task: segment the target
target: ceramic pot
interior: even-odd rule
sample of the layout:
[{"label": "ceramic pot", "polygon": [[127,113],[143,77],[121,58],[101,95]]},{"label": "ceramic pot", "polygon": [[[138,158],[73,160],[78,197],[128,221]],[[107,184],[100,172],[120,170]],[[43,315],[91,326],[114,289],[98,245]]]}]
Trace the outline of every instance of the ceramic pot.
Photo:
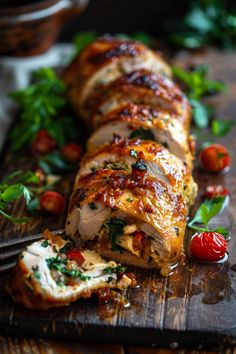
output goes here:
[{"label": "ceramic pot", "polygon": [[0,55],[21,56],[30,56],[39,54],[45,52],[54,44],[65,21],[67,21],[81,13],[86,6],[89,0],[36,0],[32,1],[26,0],[14,0],[9,2],[9,1],[0,1]]}]

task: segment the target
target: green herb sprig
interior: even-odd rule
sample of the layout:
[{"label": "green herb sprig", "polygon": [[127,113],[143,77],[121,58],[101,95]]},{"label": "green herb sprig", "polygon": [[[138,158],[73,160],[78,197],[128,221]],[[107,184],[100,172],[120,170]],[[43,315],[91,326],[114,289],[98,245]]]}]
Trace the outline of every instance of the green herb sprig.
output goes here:
[{"label": "green herb sprig", "polygon": [[67,139],[71,139],[75,138],[77,129],[71,117],[63,117],[58,114],[67,104],[64,83],[59,78],[54,70],[49,68],[41,68],[34,72],[33,75],[34,83],[26,88],[12,92],[10,96],[20,105],[21,111],[19,122],[14,126],[10,136],[12,149],[15,151],[32,142],[37,132],[42,129],[46,129],[54,138],[60,147],[64,145]]},{"label": "green herb sprig", "polygon": [[201,102],[202,97],[208,94],[219,93],[226,90],[226,85],[219,81],[215,81],[207,79],[208,71],[208,67],[204,65],[199,65],[192,71],[186,71],[178,67],[173,66],[173,72],[175,76],[183,82],[186,86],[188,90],[187,95],[190,101],[192,108],[194,121],[197,127],[202,128],[206,128],[209,124],[209,118],[212,113],[212,109]]},{"label": "green herb sprig", "polygon": [[222,0],[188,0],[189,9],[184,18],[177,22],[172,26],[169,22],[168,27],[171,30],[170,39],[173,43],[179,46],[191,49],[198,48],[208,44],[215,44],[224,48],[235,48],[236,32],[236,12],[231,8],[227,7],[226,2]]},{"label": "green herb sprig", "polygon": [[195,215],[192,220],[188,223],[188,227],[199,232],[206,232],[211,231],[218,232],[226,236],[228,235],[228,231],[224,227],[220,227],[212,229],[209,228],[208,225],[211,219],[218,214],[224,210],[224,209],[227,205],[229,200],[228,197],[216,197],[218,198],[209,199],[205,199],[196,212]]},{"label": "green herb sprig", "polygon": [[33,173],[29,171],[25,173],[21,171],[16,171],[4,178],[0,186],[0,214],[7,219],[12,222],[16,222],[23,223],[28,222],[30,219],[27,217],[15,217],[11,215],[7,212],[12,202],[13,202],[22,197],[23,197],[27,206],[30,201],[32,196],[32,192],[29,186],[24,185],[27,184],[36,184],[39,182],[39,178]]}]

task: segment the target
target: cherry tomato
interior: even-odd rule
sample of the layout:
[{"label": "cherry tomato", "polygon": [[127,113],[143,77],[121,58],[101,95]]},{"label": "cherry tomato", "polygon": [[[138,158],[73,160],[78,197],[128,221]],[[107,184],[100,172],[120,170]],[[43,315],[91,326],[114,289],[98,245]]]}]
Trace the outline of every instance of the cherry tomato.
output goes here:
[{"label": "cherry tomato", "polygon": [[75,162],[80,160],[82,154],[82,150],[81,146],[78,145],[74,143],[69,143],[65,145],[61,151],[61,155],[68,161],[71,162]]},{"label": "cherry tomato", "polygon": [[35,154],[46,154],[54,150],[57,144],[56,143],[55,139],[44,129],[42,129],[36,134],[35,138],[32,143],[32,152]]},{"label": "cherry tomato", "polygon": [[139,250],[143,249],[144,245],[144,243],[145,233],[141,231],[136,231],[133,235],[133,244],[134,250]]},{"label": "cherry tomato", "polygon": [[111,292],[110,288],[102,288],[97,291],[98,299],[98,301],[100,305],[109,302],[111,294]]},{"label": "cherry tomato", "polygon": [[229,189],[226,187],[222,185],[209,185],[211,186],[207,186],[205,194],[206,198],[211,199],[219,197],[225,197],[229,195]]},{"label": "cherry tomato", "polygon": [[200,161],[202,166],[206,171],[213,172],[222,171],[225,169],[229,168],[231,163],[231,158],[228,151],[223,145],[217,144],[213,144],[203,149],[200,154]]},{"label": "cherry tomato", "polygon": [[63,196],[57,192],[53,191],[47,191],[43,193],[43,194],[40,198],[40,205],[41,209],[49,212],[53,214],[60,214],[64,209],[65,204],[65,200]]},{"label": "cherry tomato", "polygon": [[193,257],[200,260],[205,261],[217,261],[221,259],[225,256],[225,254],[227,247],[227,243],[224,237],[220,234],[216,232],[202,232],[204,233],[195,234],[191,240],[190,243],[190,251]]},{"label": "cherry tomato", "polygon": [[71,260],[72,260],[76,261],[78,265],[81,265],[85,260],[85,259],[82,254],[79,250],[72,250],[67,253],[67,257]]}]

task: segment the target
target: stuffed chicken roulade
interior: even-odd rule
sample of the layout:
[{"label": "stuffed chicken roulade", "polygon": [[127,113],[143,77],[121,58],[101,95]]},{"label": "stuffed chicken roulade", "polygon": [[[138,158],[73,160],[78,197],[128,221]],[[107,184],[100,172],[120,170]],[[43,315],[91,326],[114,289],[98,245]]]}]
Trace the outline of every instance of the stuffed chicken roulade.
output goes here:
[{"label": "stuffed chicken roulade", "polygon": [[164,274],[169,265],[177,261],[182,251],[186,223],[187,209],[181,194],[175,192],[164,182],[152,177],[147,174],[147,167],[144,162],[139,160],[132,165],[132,172],[105,170],[98,170],[80,177],[76,185],[71,198],[66,225],[66,233],[72,237],[74,241],[85,247],[96,249],[100,255],[119,262],[144,267],[156,267]]}]

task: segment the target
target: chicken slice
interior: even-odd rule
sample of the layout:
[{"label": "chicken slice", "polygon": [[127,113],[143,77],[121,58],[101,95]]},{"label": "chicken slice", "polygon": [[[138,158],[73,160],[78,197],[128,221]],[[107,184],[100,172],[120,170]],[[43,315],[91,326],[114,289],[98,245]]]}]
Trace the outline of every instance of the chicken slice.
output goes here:
[{"label": "chicken slice", "polygon": [[161,73],[166,76],[171,76],[171,68],[163,60],[159,54],[149,49],[141,43],[134,41],[127,40],[109,37],[99,38],[86,48],[82,53],[77,56],[66,70],[63,75],[64,80],[68,88],[69,96],[77,112],[85,119],[88,117],[88,112],[84,109],[83,105],[88,96],[93,92],[97,92],[101,84],[106,85],[124,74],[129,73],[135,70],[143,69],[147,69],[155,73]]},{"label": "chicken slice", "polygon": [[29,308],[46,310],[52,307],[56,307],[68,305],[81,297],[89,297],[100,288],[124,288],[130,286],[131,280],[124,274],[121,280],[117,281],[117,269],[118,265],[114,262],[106,262],[93,250],[84,250],[80,252],[81,262],[78,264],[75,260],[71,260],[63,251],[70,246],[71,248],[72,243],[64,240],[58,236],[57,238],[38,241],[29,245],[19,258],[18,263],[7,285],[7,289],[14,300]]},{"label": "chicken slice", "polygon": [[[185,200],[188,205],[192,205],[197,192],[197,187],[192,177],[190,169],[178,158],[161,145],[154,142],[135,138],[133,139],[125,139],[116,136],[113,141],[104,145],[99,148],[87,153],[81,162],[79,170],[76,179],[76,184],[81,174],[87,174],[93,171],[101,169],[123,170],[131,172],[133,164],[138,160],[142,159],[147,167],[147,172],[150,176],[155,177],[164,182],[178,192],[183,194]],[[93,228],[87,227],[90,231]]]},{"label": "chicken slice", "polygon": [[93,115],[93,123],[94,127],[99,126],[101,117],[105,114],[120,107],[125,104],[132,103],[144,104],[149,106],[151,108],[164,110],[172,114],[177,115],[182,123],[184,128],[188,132],[190,123],[191,113],[190,105],[186,97],[176,84],[169,79],[159,74],[155,74],[147,70],[139,70],[123,76],[107,85],[88,97],[85,106],[90,115]]},{"label": "chicken slice", "polygon": [[[66,233],[73,239],[81,244],[85,245],[88,240],[88,229],[85,224],[83,230],[79,232],[80,219],[84,219],[85,206],[90,208],[94,212],[93,223],[93,232],[94,236],[92,246],[102,255],[111,259],[118,260],[122,262],[139,266],[154,267],[161,269],[177,260],[182,250],[183,240],[186,224],[187,209],[184,202],[182,195],[174,191],[165,183],[155,178],[148,176],[144,165],[140,161],[132,167],[131,174],[124,171],[100,170],[81,176],[76,184],[70,203],[69,211],[66,226]],[[123,252],[120,253],[115,251],[116,241],[112,234],[108,235],[108,226],[115,217],[115,229],[120,228],[120,226],[130,224],[136,224],[139,231],[145,228],[144,225],[148,225],[151,232],[145,236],[146,247],[144,253],[139,257],[131,252],[129,252],[129,259],[122,256]],[[101,228],[101,218],[98,212],[101,204],[110,210],[109,215],[103,215],[103,224]],[[75,221],[74,219],[73,209],[77,209],[77,216]],[[122,230],[115,236],[122,236]],[[70,225],[73,224],[73,231]]]},{"label": "chicken slice", "polygon": [[136,137],[146,140],[154,140],[169,149],[171,153],[178,157],[184,162],[186,162],[189,168],[192,168],[193,155],[190,149],[189,138],[187,130],[183,125],[180,117],[163,110],[151,108],[148,106],[133,104],[126,104],[104,115],[100,122],[101,124],[90,137],[87,143],[88,150],[93,150],[106,143],[113,140],[114,135],[118,135],[125,138]]}]

